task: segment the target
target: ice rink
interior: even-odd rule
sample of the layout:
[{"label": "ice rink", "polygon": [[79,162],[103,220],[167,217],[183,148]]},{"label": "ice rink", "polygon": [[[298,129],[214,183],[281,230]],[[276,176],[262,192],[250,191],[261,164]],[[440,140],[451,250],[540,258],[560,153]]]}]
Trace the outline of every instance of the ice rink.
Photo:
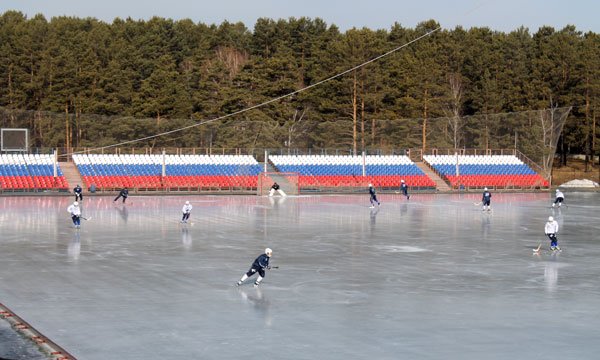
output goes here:
[{"label": "ice rink", "polygon": [[[369,195],[304,196],[281,199],[252,196],[130,196],[127,205],[112,202],[112,197],[86,197],[83,201],[83,215],[92,218],[75,231],[66,209],[73,197],[0,197],[1,240],[0,245],[0,302],[80,360],[248,359],[256,357],[272,359],[598,359],[600,352],[600,193],[566,192],[566,208],[551,210],[551,194],[494,194],[490,213],[473,204],[481,198],[480,193],[447,195],[414,194],[409,201],[399,195],[380,195],[381,208],[369,209]],[[253,278],[238,289],[235,283],[267,245],[274,250],[271,264],[280,267],[269,271],[259,289],[252,286]],[[549,215],[555,216],[561,226],[558,237],[562,252],[552,254],[543,227]],[[194,205],[189,225],[180,225],[181,208],[187,199]],[[537,256],[531,251],[541,243],[544,250]]]}]

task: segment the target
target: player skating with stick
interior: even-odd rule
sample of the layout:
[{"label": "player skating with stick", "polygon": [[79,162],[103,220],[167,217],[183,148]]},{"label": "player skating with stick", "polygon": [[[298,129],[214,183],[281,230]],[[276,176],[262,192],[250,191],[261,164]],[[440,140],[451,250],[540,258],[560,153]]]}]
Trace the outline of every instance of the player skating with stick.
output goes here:
[{"label": "player skating with stick", "polygon": [[408,195],[408,185],[404,182],[406,181],[402,179],[400,189],[402,193],[406,198],[408,200],[410,199],[410,195]]},{"label": "player skating with stick", "polygon": [[380,202],[378,200],[376,195],[376,191],[372,184],[369,184],[369,188],[370,200],[371,205],[370,208],[374,208],[375,207],[374,205],[376,202],[378,206],[380,206]]},{"label": "player skating with stick", "polygon": [[67,209],[67,210],[71,215],[72,220],[75,227],[75,228],[79,229],[80,228],[80,224],[81,210],[77,201],[73,202]]},{"label": "player skating with stick", "polygon": [[561,250],[559,246],[558,245],[558,241],[556,235],[559,229],[559,225],[551,215],[545,225],[545,233],[551,241],[550,248],[550,250],[555,251],[559,251]]},{"label": "player skating with stick", "polygon": [[271,266],[269,265],[269,261],[272,255],[272,251],[270,248],[266,248],[264,254],[259,255],[254,261],[251,266],[248,272],[244,274],[240,280],[235,285],[239,286],[247,279],[257,273],[259,274],[258,277],[254,283],[254,287],[258,287],[265,276],[265,270],[271,269]]},{"label": "player skating with stick", "polygon": [[189,201],[186,201],[182,209],[183,214],[182,218],[181,223],[186,223],[190,216],[192,208],[193,208]]},{"label": "player skating with stick", "polygon": [[561,207],[564,200],[564,195],[557,187],[555,194],[555,200],[553,204],[552,203],[552,208],[554,208],[557,204],[559,208]]},{"label": "player skating with stick", "polygon": [[122,197],[123,199],[123,204],[124,204],[127,198],[129,193],[127,188],[125,186],[119,193],[117,197],[115,198],[113,202],[115,202],[120,198]]}]

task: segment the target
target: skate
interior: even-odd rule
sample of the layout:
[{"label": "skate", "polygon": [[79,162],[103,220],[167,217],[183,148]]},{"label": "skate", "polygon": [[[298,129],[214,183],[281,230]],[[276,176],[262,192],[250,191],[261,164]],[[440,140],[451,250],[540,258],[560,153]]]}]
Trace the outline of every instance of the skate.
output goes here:
[{"label": "skate", "polygon": [[240,286],[242,283],[242,281],[238,281],[236,284],[236,286]]},{"label": "skate", "polygon": [[555,246],[554,250],[557,251],[561,251],[560,247],[559,246]]},{"label": "skate", "polygon": [[550,248],[551,251],[555,251],[556,249],[556,247],[552,246]]},{"label": "skate", "polygon": [[374,205],[372,205],[368,208],[373,209],[375,208]]},{"label": "skate", "polygon": [[411,199],[410,198],[409,194],[408,196],[407,194],[407,200]]},{"label": "skate", "polygon": [[261,283],[255,282],[254,285],[255,288],[257,288],[260,284]]}]

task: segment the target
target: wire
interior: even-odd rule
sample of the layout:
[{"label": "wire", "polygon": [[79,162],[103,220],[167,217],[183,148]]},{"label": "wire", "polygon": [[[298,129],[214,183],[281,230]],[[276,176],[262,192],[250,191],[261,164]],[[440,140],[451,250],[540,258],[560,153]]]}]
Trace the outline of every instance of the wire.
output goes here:
[{"label": "wire", "polygon": [[222,116],[207,120],[198,122],[194,124],[168,131],[140,138],[109,145],[93,148],[89,148],[85,150],[58,155],[62,157],[66,157],[77,154],[117,147],[147,140],[183,131],[189,129],[235,116],[267,105],[295,95],[321,85],[361,68],[390,55],[422,39],[427,37],[440,30],[441,26],[438,27],[410,41],[387,52],[362,63],[339,73],[297,90],[249,107]]}]

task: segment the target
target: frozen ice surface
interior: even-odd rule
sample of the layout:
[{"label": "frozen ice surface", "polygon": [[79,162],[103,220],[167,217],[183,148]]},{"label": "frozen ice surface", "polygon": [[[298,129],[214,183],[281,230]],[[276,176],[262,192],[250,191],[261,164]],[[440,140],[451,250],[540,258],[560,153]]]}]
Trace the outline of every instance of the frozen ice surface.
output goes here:
[{"label": "frozen ice surface", "polygon": [[[473,204],[480,200],[481,194],[431,195],[414,194],[409,201],[400,195],[380,194],[381,208],[369,209],[369,195],[288,197],[284,199],[249,196],[195,196],[129,197],[128,204],[114,203],[110,197],[85,197],[83,203],[84,220],[80,230],[74,230],[66,209],[72,198],[42,197],[0,197],[0,301],[80,360],[121,359],[246,359],[257,356],[285,359],[597,359],[600,352],[600,223],[598,214],[600,193],[568,193],[564,208],[551,210],[552,194],[493,194],[491,213]],[[266,246],[273,249],[272,265],[281,266],[268,272],[260,288],[252,287],[253,277],[238,289],[234,284]],[[558,238],[563,251],[551,254],[543,225],[552,214],[561,226]],[[180,225],[181,208],[186,199],[194,205],[189,225]],[[531,251],[541,243],[544,250],[537,256]]]}]

